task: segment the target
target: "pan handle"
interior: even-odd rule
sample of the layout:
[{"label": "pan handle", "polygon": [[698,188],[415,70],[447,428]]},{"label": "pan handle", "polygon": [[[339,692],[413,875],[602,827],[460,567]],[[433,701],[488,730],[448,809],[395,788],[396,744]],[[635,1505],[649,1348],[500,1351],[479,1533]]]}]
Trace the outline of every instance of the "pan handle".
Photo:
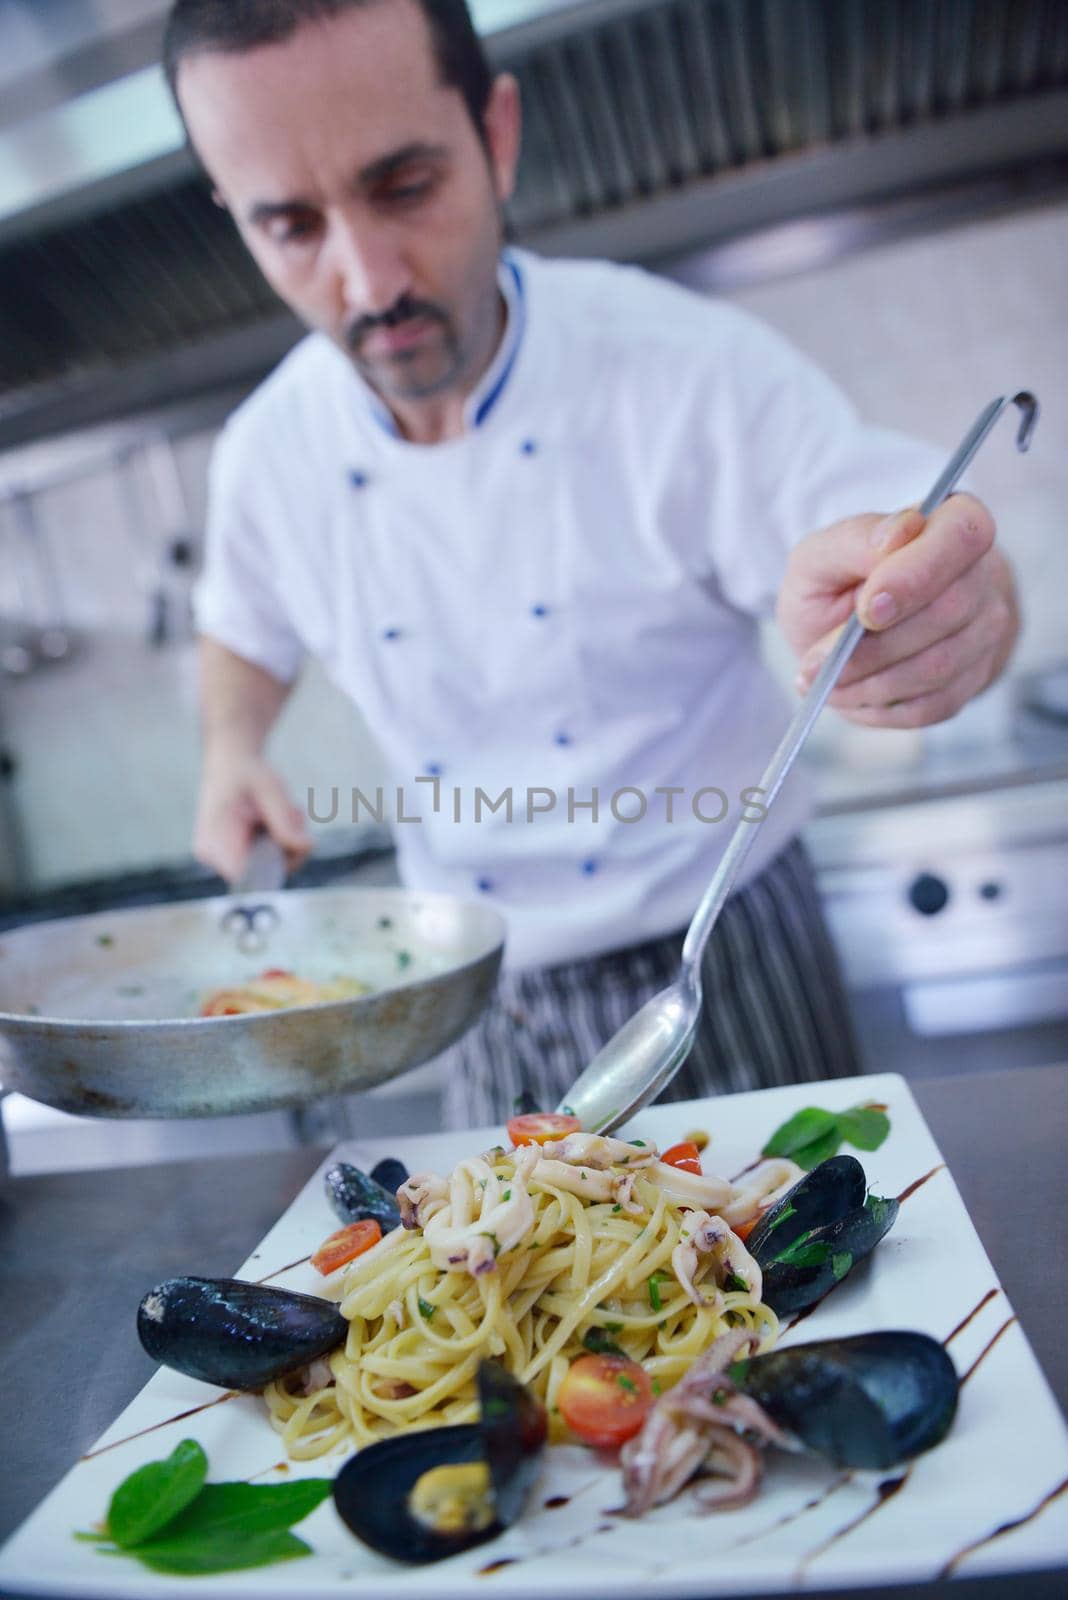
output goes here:
[{"label": "pan handle", "polygon": [[232,886],[233,894],[273,893],[283,888],[288,873],[285,853],[269,833],[261,830],[253,838],[241,873]]},{"label": "pan handle", "polygon": [[239,949],[244,953],[257,953],[265,947],[270,932],[280,920],[278,911],[273,905],[266,903],[232,906],[224,913],[220,924],[223,932],[233,937]]},{"label": "pan handle", "polygon": [[[232,894],[239,895],[274,893],[283,887],[287,872],[286,858],[281,848],[266,831],[260,830],[253,839],[242,872],[232,887]],[[273,904],[265,903],[232,906],[224,913],[221,923],[223,932],[232,936],[243,953],[254,953],[263,949],[271,930],[279,920],[279,914]]]}]

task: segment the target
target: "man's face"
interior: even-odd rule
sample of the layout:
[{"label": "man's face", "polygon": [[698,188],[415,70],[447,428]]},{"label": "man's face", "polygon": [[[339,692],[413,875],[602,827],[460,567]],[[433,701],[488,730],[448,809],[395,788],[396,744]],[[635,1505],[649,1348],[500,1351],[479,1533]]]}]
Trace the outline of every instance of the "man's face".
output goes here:
[{"label": "man's face", "polygon": [[498,79],[488,108],[484,146],[458,89],[441,84],[428,25],[417,0],[379,0],[321,22],[306,23],[287,41],[240,54],[194,53],[179,68],[178,93],[193,143],[268,282],[305,323],[331,336],[385,400],[416,400],[471,385],[492,351],[497,329],[496,267],[501,241],[501,205],[511,192],[518,141],[518,109],[512,80]]}]

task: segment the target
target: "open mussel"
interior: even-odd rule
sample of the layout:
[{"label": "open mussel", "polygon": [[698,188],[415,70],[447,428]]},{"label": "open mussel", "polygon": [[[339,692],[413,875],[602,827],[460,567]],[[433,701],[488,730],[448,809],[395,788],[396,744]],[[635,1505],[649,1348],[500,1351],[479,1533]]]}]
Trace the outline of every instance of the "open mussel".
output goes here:
[{"label": "open mussel", "polygon": [[485,1361],[478,1371],[479,1422],[402,1433],[366,1447],[348,1461],[334,1481],[334,1505],[351,1531],[380,1554],[409,1563],[424,1563],[444,1558],[496,1536],[518,1518],[538,1470],[540,1452],[546,1439],[546,1416],[541,1404],[498,1363]]},{"label": "open mussel", "polygon": [[372,1218],[381,1225],[384,1234],[400,1225],[401,1216],[395,1193],[350,1163],[339,1162],[329,1168],[324,1175],[324,1185],[328,1201],[336,1215],[345,1224]]},{"label": "open mussel", "polygon": [[838,1466],[884,1470],[938,1444],[950,1428],[957,1407],[959,1383],[954,1366],[942,1345],[925,1334],[908,1331],[884,1331],[806,1344],[774,1351],[732,1365],[728,1374],[735,1387],[757,1402],[774,1423],[806,1447]]},{"label": "open mussel", "polygon": [[333,1302],[273,1286],[228,1279],[177,1277],[161,1283],[144,1295],[138,1310],[137,1327],[141,1344],[151,1357],[169,1367],[206,1382],[234,1390],[254,1390],[313,1361],[344,1342],[349,1326]]},{"label": "open mussel", "polygon": [[779,1316],[796,1314],[814,1304],[847,1275],[855,1264],[869,1254],[894,1223],[899,1209],[897,1201],[869,1194],[863,1168],[855,1158],[840,1154],[818,1165],[765,1212],[749,1235],[745,1246],[759,1264],[763,1275],[763,1299]]}]

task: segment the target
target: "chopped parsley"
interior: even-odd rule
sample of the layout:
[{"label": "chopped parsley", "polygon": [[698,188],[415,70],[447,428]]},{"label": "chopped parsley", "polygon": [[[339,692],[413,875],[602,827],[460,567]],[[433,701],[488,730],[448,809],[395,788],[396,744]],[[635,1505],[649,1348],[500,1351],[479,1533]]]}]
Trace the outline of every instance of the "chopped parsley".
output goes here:
[{"label": "chopped parsley", "polygon": [[814,1230],[810,1229],[801,1234],[772,1258],[772,1264],[781,1264],[799,1267],[822,1266],[828,1259],[831,1252],[828,1243],[813,1238]]},{"label": "chopped parsley", "polygon": [[772,1232],[790,1217],[796,1214],[796,1207],[791,1204],[785,1204],[781,1210],[767,1226],[767,1234]]},{"label": "chopped parsley", "polygon": [[869,1193],[866,1198],[865,1205],[876,1227],[881,1227],[894,1204],[891,1200]]},{"label": "chopped parsley", "polygon": [[745,1293],[749,1293],[749,1285],[745,1279],[737,1273],[732,1272],[727,1275],[725,1282],[725,1287],[729,1290]]},{"label": "chopped parsley", "polygon": [[671,1275],[658,1270],[651,1275],[647,1281],[649,1302],[653,1311],[660,1312],[663,1308],[660,1293],[660,1285],[671,1281]]},{"label": "chopped parsley", "polygon": [[624,1374],[617,1374],[617,1382],[619,1386],[629,1393],[637,1395],[637,1388],[633,1380],[628,1376]]},{"label": "chopped parsley", "polygon": [[434,1314],[436,1307],[421,1297],[418,1297],[418,1309],[420,1314],[425,1320],[430,1321]]},{"label": "chopped parsley", "polygon": [[595,1326],[588,1329],[581,1342],[587,1350],[595,1354],[625,1357],[626,1352],[609,1337],[605,1328]]}]

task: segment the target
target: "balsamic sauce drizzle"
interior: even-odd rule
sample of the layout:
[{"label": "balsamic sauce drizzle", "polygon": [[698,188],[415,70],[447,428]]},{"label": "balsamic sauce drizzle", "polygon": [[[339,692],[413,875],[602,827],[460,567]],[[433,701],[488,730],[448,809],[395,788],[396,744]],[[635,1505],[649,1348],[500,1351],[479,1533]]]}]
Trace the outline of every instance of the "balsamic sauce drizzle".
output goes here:
[{"label": "balsamic sauce drizzle", "polygon": [[945,1162],[938,1164],[928,1172],[908,1186],[896,1197],[899,1205],[903,1204],[913,1194],[939,1172],[945,1169]]},{"label": "balsamic sauce drizzle", "polygon": [[987,1292],[972,1310],[954,1328],[942,1342],[944,1347],[948,1346],[968,1325],[990,1301],[998,1295],[1000,1290],[997,1286]]},{"label": "balsamic sauce drizzle", "polygon": [[311,1255],[309,1254],[292,1262],[285,1266],[281,1267],[254,1281],[258,1284],[264,1284],[281,1275],[297,1267],[305,1264],[311,1260]]},{"label": "balsamic sauce drizzle", "polygon": [[1003,1335],[1018,1320],[1014,1314],[1004,1322],[960,1379],[960,1386],[966,1383],[986,1356]]},{"label": "balsamic sauce drizzle", "polygon": [[773,1523],[761,1529],[737,1539],[724,1548],[732,1550],[762,1540],[782,1528],[797,1520],[808,1511],[815,1510],[854,1479],[854,1473],[849,1469],[838,1475],[821,1493],[811,1498],[796,1510],[785,1513]]},{"label": "balsamic sauce drizzle", "polygon": [[877,1487],[875,1500],[861,1512],[846,1523],[804,1556],[795,1569],[795,1581],[799,1583],[806,1568],[836,1543],[869,1519],[902,1489],[909,1480],[912,1470],[911,1466],[899,1475],[884,1479]]},{"label": "balsamic sauce drizzle", "polygon": [[171,1424],[181,1421],[213,1407],[240,1397],[241,1391],[231,1390],[214,1399],[174,1415],[83,1455],[80,1460],[86,1461]]},{"label": "balsamic sauce drizzle", "polygon": [[971,1553],[1000,1537],[1030,1522],[1039,1516],[1047,1507],[1068,1490],[1068,1478],[1065,1478],[1044,1496],[1030,1512],[1001,1524],[990,1532],[966,1545],[949,1560],[936,1576],[940,1579],[950,1577],[958,1565]]}]

